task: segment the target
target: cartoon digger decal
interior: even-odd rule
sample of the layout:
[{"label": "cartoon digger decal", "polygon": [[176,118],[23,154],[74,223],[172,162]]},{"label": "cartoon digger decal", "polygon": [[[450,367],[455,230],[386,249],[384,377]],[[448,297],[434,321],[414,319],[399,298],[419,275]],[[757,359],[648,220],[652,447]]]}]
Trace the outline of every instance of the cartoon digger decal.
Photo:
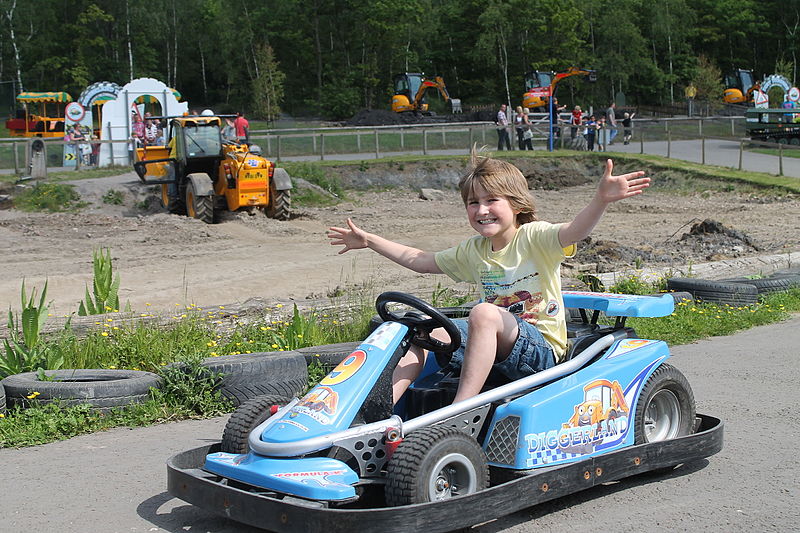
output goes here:
[{"label": "cartoon digger decal", "polygon": [[620,416],[628,416],[629,408],[625,399],[623,391],[618,381],[611,381],[604,379],[598,379],[584,386],[584,402],[575,406],[575,412],[568,422],[563,424],[563,428],[590,426],[594,425],[596,434],[602,433],[602,422],[606,422],[607,432],[612,432],[611,424]]}]

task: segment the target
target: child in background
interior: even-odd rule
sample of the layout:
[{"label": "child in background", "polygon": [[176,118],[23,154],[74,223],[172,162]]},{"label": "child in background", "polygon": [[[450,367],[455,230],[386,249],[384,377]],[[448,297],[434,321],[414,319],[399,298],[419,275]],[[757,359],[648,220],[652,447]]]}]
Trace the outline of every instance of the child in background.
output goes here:
[{"label": "child in background", "polygon": [[[455,402],[467,399],[480,392],[493,365],[512,381],[551,367],[561,360],[566,352],[566,320],[561,292],[560,265],[563,259],[574,254],[574,244],[588,236],[610,203],[641,194],[651,181],[640,171],[613,177],[613,162],[609,159],[595,195],[591,202],[568,223],[554,224],[538,220],[525,177],[516,167],[505,161],[479,157],[473,148],[471,156],[471,170],[461,178],[459,185],[469,224],[478,234],[449,249],[435,253],[424,251],[389,240],[363,230],[348,219],[346,228],[330,227],[327,235],[333,245],[344,245],[341,254],[354,249],[369,248],[400,265],[420,273],[443,273],[455,280],[473,282],[479,285],[481,300],[470,312],[469,319],[455,321],[462,334],[462,345],[452,356],[451,365],[462,368]],[[399,362],[393,374],[393,399],[395,404],[419,374],[425,363],[426,351],[413,346]],[[448,335],[440,328],[430,334],[435,338],[449,343]]]}]

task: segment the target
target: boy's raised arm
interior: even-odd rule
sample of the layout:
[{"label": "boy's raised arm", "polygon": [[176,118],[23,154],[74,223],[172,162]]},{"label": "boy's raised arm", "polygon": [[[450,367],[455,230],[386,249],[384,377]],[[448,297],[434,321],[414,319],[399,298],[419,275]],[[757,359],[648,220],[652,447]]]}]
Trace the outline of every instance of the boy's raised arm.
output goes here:
[{"label": "boy's raised arm", "polygon": [[650,177],[644,177],[644,172],[638,171],[616,176],[612,175],[613,167],[612,159],[607,159],[604,173],[601,179],[595,196],[585,208],[577,214],[571,222],[562,225],[559,231],[559,239],[562,247],[566,247],[583,239],[589,235],[602,216],[607,206],[611,203],[631,197],[642,193],[645,188],[649,187]]},{"label": "boy's raised arm", "polygon": [[350,250],[356,249],[369,248],[398,264],[418,273],[443,273],[435,261],[435,253],[427,252],[392,241],[371,233],[366,232],[359,228],[348,217],[347,222],[347,228],[335,227],[330,227],[326,236],[331,240],[331,245],[341,245],[345,246],[337,253],[342,254]]}]

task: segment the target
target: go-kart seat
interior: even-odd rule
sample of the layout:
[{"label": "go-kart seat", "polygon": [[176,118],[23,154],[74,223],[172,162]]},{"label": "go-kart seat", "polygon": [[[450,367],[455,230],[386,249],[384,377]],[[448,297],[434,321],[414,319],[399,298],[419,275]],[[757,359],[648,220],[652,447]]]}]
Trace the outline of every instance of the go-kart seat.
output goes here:
[{"label": "go-kart seat", "polygon": [[581,352],[590,346],[599,339],[613,331],[622,330],[626,332],[626,338],[636,338],[637,335],[634,329],[629,327],[617,328],[606,327],[597,329],[592,333],[568,339],[568,343],[567,352],[562,362],[568,361]]}]

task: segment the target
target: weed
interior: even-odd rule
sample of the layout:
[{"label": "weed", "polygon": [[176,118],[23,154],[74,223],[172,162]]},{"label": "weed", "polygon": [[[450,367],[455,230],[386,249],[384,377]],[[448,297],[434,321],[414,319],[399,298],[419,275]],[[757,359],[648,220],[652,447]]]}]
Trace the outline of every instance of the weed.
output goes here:
[{"label": "weed", "polygon": [[116,313],[119,309],[119,300],[118,293],[120,282],[119,274],[113,277],[113,267],[110,249],[105,249],[105,253],[102,249],[93,251],[93,289],[94,301],[90,295],[87,287],[85,291],[85,299],[79,303],[78,315],[83,316],[100,314],[112,311]]},{"label": "weed", "polygon": [[222,378],[222,373],[212,372],[202,365],[202,358],[195,355],[188,357],[182,361],[162,368],[160,372],[163,382],[161,389],[152,391],[154,399],[165,406],[171,411],[184,417],[213,416],[224,414],[231,407],[221,395],[218,388]]},{"label": "weed", "polygon": [[115,190],[110,190],[102,197],[102,201],[107,204],[118,205],[122,205],[124,201],[124,192]]},{"label": "weed", "polygon": [[64,184],[44,183],[40,183],[30,188],[26,189],[14,199],[14,204],[16,208],[25,211],[37,211],[64,212],[75,211],[85,206],[85,202],[80,201],[80,196],[73,186]]}]

